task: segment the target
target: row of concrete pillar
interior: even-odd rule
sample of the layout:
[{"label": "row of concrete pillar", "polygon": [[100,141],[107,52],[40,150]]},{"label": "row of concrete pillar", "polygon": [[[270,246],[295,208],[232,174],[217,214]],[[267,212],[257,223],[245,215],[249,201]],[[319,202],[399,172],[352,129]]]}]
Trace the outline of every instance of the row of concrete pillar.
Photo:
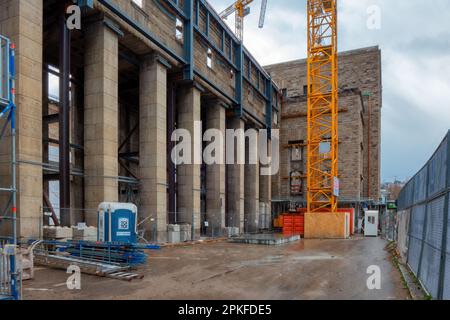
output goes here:
[{"label": "row of concrete pillar", "polygon": [[[118,35],[102,23],[96,23],[89,27],[86,32],[85,61],[85,119],[84,123],[85,145],[85,208],[96,208],[102,201],[118,201],[118,186],[116,177],[118,173],[118,117],[119,113],[118,94]],[[270,177],[265,176],[260,179],[259,165],[233,165],[217,164],[206,167],[206,217],[201,218],[201,165],[196,164],[177,166],[177,222],[193,224],[195,234],[200,234],[201,220],[208,221],[207,231],[212,235],[221,235],[226,227],[232,227],[251,232],[257,231],[259,227],[259,219],[260,201],[266,205],[270,203]],[[167,67],[156,55],[149,55],[141,60],[139,100],[140,120],[139,140],[140,216],[146,218],[144,226],[147,239],[166,241],[168,219],[167,172],[167,119]],[[204,117],[206,128],[213,128],[222,132],[225,137],[225,129],[245,129],[245,122],[237,118],[226,120],[226,110],[218,99],[202,107],[200,89],[193,85],[183,85],[177,91],[177,127],[188,130],[194,137],[194,125],[202,119],[202,108],[207,108]],[[88,224],[95,225],[97,220],[94,211],[86,217]]]}]

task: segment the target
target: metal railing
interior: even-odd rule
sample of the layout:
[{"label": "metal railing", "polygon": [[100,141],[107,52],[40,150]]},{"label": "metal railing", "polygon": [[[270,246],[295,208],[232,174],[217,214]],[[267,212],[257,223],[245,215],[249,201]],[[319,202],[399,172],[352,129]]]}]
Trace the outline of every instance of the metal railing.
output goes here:
[{"label": "metal railing", "polygon": [[7,297],[11,296],[10,274],[10,257],[4,253],[3,249],[0,249],[0,297]]}]

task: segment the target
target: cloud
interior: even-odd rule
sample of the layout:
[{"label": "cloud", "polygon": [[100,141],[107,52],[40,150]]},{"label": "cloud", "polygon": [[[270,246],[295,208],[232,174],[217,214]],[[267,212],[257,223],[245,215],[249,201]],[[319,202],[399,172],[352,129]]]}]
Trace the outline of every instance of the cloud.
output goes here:
[{"label": "cloud", "polygon": [[[368,46],[379,45],[382,51],[383,86],[382,139],[382,180],[405,179],[415,174],[431,156],[450,127],[450,109],[448,95],[450,91],[450,22],[447,15],[450,10],[450,0],[340,0],[338,4],[339,16],[339,50],[344,51]],[[258,29],[260,0],[256,0],[251,6],[253,11],[245,20],[244,43],[262,65],[277,63],[306,57],[306,0],[269,0],[265,29]],[[368,9],[372,6],[376,6],[380,9],[381,28],[373,30],[367,29]],[[232,3],[230,0],[209,0],[219,12]],[[234,20],[230,18],[229,24],[234,31]]]}]

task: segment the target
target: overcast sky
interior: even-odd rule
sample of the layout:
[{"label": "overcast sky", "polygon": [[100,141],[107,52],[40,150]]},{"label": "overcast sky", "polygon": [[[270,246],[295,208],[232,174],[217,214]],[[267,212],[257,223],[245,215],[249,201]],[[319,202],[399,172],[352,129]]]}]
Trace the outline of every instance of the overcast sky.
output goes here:
[{"label": "overcast sky", "polygon": [[[344,51],[368,46],[379,45],[382,51],[383,69],[382,153],[382,180],[407,179],[416,173],[432,155],[450,127],[450,48],[450,0],[340,0],[338,4],[339,24],[339,50]],[[268,0],[266,23],[264,29],[258,29],[259,9],[261,0],[256,0],[251,4],[252,14],[246,18],[244,38],[245,45],[261,64],[266,65],[306,57],[306,0]],[[381,10],[381,28],[377,30],[367,28],[368,15],[367,9],[375,5]],[[219,12],[230,4],[233,0],[209,0]],[[234,26],[234,19],[229,19],[229,23]]]}]

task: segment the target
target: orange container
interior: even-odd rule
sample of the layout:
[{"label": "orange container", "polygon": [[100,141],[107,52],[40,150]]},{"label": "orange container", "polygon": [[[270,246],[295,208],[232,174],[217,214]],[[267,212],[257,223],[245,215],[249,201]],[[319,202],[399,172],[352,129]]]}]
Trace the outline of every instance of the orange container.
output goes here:
[{"label": "orange container", "polygon": [[300,214],[291,214],[287,215],[283,215],[283,234],[286,235],[299,235],[304,236],[304,215]]}]

